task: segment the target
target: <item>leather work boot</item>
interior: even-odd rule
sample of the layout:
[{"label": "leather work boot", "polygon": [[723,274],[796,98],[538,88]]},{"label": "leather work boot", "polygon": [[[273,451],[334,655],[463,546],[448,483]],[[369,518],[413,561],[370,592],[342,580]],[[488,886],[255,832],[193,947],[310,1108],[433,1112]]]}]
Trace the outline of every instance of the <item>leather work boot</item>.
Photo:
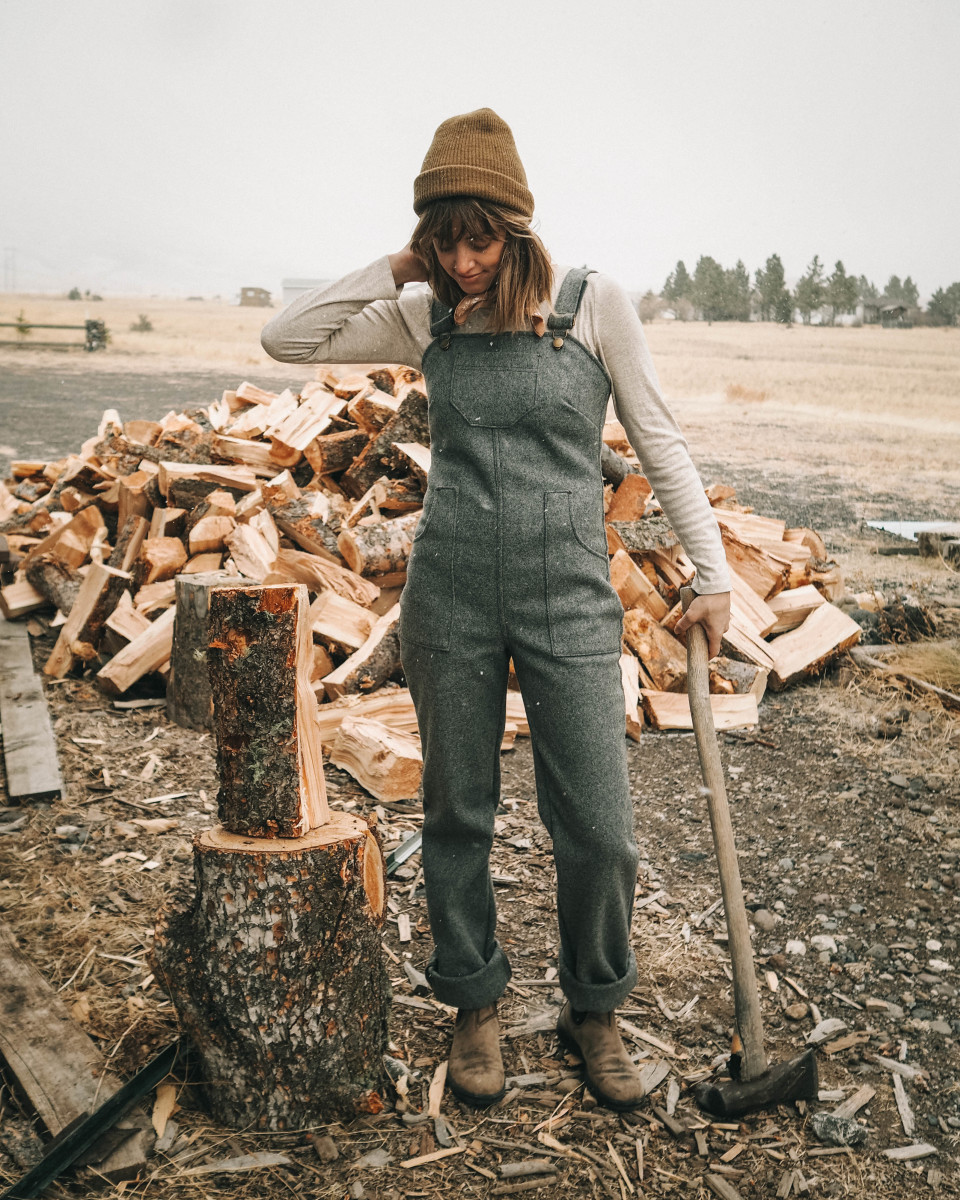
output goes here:
[{"label": "leather work boot", "polygon": [[499,1024],[496,1004],[478,1009],[460,1009],[457,1015],[447,1071],[447,1084],[458,1099],[475,1107],[485,1107],[499,1100],[505,1094],[505,1077],[499,1042]]},{"label": "leather work boot", "polygon": [[615,1011],[577,1013],[567,1001],[558,1019],[557,1032],[560,1042],[583,1059],[586,1083],[599,1103],[618,1111],[626,1111],[637,1107],[645,1096],[638,1068],[630,1059],[622,1042],[616,1023]]}]

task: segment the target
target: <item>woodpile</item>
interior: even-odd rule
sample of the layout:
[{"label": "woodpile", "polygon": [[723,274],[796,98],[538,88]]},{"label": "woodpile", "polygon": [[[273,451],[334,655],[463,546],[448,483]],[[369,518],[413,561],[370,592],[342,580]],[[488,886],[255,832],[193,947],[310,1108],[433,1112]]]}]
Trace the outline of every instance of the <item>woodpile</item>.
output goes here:
[{"label": "woodpile", "polygon": [[[0,527],[15,575],[0,591],[0,609],[10,619],[53,607],[60,635],[44,671],[52,678],[83,669],[109,696],[124,696],[136,685],[166,689],[170,716],[196,728],[211,727],[211,710],[203,647],[212,583],[304,584],[309,592],[308,622],[314,649],[306,669],[326,753],[334,752],[342,721],[351,718],[334,754],[374,795],[413,799],[419,784],[416,726],[404,691],[397,634],[399,597],[430,468],[426,394],[421,373],[402,365],[319,369],[313,382],[275,394],[244,382],[203,409],[169,413],[161,422],[125,421],[108,409],[94,437],[60,462],[15,462],[10,480],[0,486]],[[711,676],[718,722],[726,727],[757,723],[756,706],[767,684],[777,690],[821,669],[860,637],[857,624],[829,602],[843,597],[843,581],[818,535],[739,505],[733,489],[720,483],[707,489],[721,531],[733,579],[733,616]],[[675,698],[685,690],[685,649],[672,632],[680,615],[679,590],[694,573],[615,421],[604,428],[603,454],[611,580],[624,605],[624,684],[627,735],[637,738],[644,723],[655,729],[689,728],[688,708]],[[527,732],[520,696],[512,691],[504,747]],[[365,709],[376,696],[382,707]]]}]

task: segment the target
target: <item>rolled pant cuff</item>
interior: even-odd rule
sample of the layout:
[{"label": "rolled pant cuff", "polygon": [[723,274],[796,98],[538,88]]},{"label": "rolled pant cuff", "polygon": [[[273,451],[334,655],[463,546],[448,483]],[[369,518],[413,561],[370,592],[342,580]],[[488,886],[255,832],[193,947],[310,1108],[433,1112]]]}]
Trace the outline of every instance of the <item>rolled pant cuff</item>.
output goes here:
[{"label": "rolled pant cuff", "polygon": [[582,1012],[607,1012],[613,1010],[626,998],[636,985],[638,979],[635,955],[630,951],[627,970],[621,979],[603,984],[590,984],[581,982],[575,978],[561,960],[558,976],[558,981],[565,995],[575,1010]]},{"label": "rolled pant cuff", "polygon": [[485,966],[472,974],[464,976],[443,976],[435,968],[436,952],[425,969],[426,978],[438,1000],[453,1007],[465,1009],[479,1009],[495,1003],[503,994],[511,975],[510,965],[501,947],[497,945],[491,958]]}]

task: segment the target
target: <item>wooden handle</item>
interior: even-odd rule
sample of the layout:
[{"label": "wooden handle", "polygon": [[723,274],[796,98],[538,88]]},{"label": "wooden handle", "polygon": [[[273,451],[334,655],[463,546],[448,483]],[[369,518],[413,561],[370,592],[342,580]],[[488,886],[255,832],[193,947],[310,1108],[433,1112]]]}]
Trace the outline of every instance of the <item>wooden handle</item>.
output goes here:
[{"label": "wooden handle", "polygon": [[[733,974],[734,994],[737,1025],[743,1046],[742,1079],[748,1081],[764,1076],[768,1067],[763,1041],[762,1022],[752,949],[730,813],[709,695],[708,647],[705,631],[698,623],[687,629],[687,689],[701,770],[707,792],[708,808],[717,858]],[[687,610],[695,595],[691,588],[683,586],[680,590],[683,611]]]}]

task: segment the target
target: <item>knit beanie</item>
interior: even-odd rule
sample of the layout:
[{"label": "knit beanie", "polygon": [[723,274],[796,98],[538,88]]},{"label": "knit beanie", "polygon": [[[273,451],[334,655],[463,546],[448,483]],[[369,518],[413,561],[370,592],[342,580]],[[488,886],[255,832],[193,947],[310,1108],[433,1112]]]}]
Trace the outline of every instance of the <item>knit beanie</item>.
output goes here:
[{"label": "knit beanie", "polygon": [[438,128],[414,184],[414,210],[419,216],[430,202],[455,196],[471,196],[501,204],[531,218],[533,214],[534,204],[511,130],[504,120],[488,107],[447,119]]}]

